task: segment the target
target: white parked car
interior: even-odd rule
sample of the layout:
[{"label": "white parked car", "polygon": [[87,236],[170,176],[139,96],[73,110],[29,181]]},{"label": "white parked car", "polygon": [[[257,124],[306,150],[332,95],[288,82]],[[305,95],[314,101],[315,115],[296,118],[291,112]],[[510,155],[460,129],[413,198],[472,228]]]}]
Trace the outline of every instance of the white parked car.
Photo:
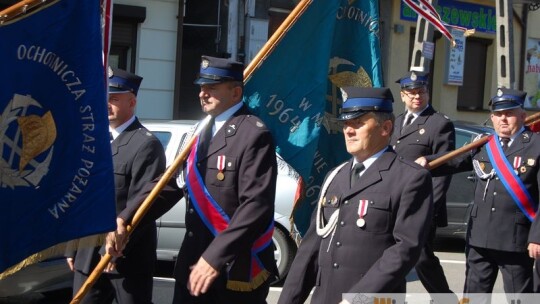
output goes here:
[{"label": "white parked car", "polygon": [[[299,237],[296,233],[291,236],[291,230],[290,218],[296,193],[299,189],[297,173],[277,155],[279,167],[275,206],[275,229],[273,237],[273,243],[275,247],[275,255],[281,279],[287,274],[296,253]],[[67,266],[64,256],[59,256],[30,266],[0,281],[0,303],[2,298],[20,295],[28,293],[37,293],[50,292],[71,287],[73,275]],[[158,260],[167,261],[172,261],[176,260],[185,232],[184,216],[186,203],[182,200],[156,222],[158,229],[158,239],[157,254]],[[185,120],[181,121],[143,121],[143,124],[159,138],[165,148],[167,160],[167,166],[171,164],[179,151],[182,138],[187,136],[187,132],[195,125],[196,121]]]},{"label": "white parked car", "polygon": [[[297,249],[298,234],[294,233],[290,221],[293,205],[300,186],[298,175],[280,156],[276,155],[279,167],[275,203],[275,228],[273,236],[274,252],[281,279],[285,277],[289,270]],[[185,217],[186,205],[183,199],[157,221],[158,235],[157,255],[159,260],[173,261],[177,259],[178,252],[185,233]],[[161,142],[165,148],[168,167],[180,151],[183,140],[190,140],[186,137],[197,121],[187,120],[160,121],[156,120],[141,121]]]}]

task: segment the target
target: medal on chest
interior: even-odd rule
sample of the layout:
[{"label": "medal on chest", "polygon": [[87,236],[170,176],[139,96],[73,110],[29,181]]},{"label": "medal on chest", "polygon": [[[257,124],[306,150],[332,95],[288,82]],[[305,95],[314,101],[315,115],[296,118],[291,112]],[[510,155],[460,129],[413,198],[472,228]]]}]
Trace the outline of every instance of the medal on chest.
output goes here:
[{"label": "medal on chest", "polygon": [[368,200],[359,200],[359,204],[358,213],[359,218],[357,219],[356,224],[358,227],[362,228],[365,226],[366,222],[364,218],[367,213],[368,206],[369,202]]},{"label": "medal on chest", "polygon": [[217,173],[216,178],[221,181],[223,181],[225,177],[224,173],[225,163],[226,158],[225,155],[221,155],[217,157],[217,167],[219,172]]}]

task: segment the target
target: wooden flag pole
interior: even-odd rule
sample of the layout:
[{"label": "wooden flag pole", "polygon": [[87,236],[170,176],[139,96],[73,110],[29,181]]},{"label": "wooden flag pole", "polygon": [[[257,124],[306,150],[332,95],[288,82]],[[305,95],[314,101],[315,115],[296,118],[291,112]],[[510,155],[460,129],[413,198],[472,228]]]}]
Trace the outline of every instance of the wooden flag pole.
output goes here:
[{"label": "wooden flag pole", "polygon": [[[485,136],[473,142],[453,151],[446,154],[430,162],[428,166],[429,169],[433,169],[459,156],[464,153],[477,148],[485,144],[489,141],[490,136]],[[528,116],[525,120],[525,125],[530,125],[540,121],[540,112]]]},{"label": "wooden flag pole", "polygon": [[[201,123],[185,147],[176,158],[169,168],[165,172],[150,193],[143,202],[136,212],[129,226],[127,228],[127,235],[128,239],[132,232],[137,226],[148,211],[156,198],[172,177],[180,166],[185,161],[188,156],[190,151],[202,129],[204,129],[210,120],[210,115],[208,115]],[[101,259],[88,278],[73,298],[70,304],[75,304],[80,303],[86,294],[94,284],[111,260],[112,256],[110,254],[106,253]]]},{"label": "wooden flag pole", "polygon": [[53,1],[45,0],[23,0],[18,2],[7,8],[1,11],[0,12],[0,24],[10,20],[22,14],[25,14],[36,7],[47,3],[48,2],[56,2],[57,0]]},{"label": "wooden flag pole", "polygon": [[305,11],[314,0],[302,0],[293,10],[281,24],[278,29],[274,32],[270,38],[261,49],[245,69],[244,72],[244,84],[249,79],[254,71],[260,66],[281,40],[298,19]]}]

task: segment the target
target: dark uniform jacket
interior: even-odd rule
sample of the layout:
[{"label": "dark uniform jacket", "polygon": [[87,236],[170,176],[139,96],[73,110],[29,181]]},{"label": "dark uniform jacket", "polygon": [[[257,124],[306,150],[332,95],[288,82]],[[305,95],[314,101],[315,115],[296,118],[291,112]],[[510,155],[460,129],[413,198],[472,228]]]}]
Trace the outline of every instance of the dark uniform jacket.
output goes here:
[{"label": "dark uniform jacket", "polygon": [[[391,142],[397,154],[406,159],[413,161],[422,156],[430,156],[434,159],[439,157],[455,149],[455,130],[452,122],[444,115],[435,111],[432,106],[428,106],[410,125],[401,130],[405,119],[405,114],[399,115],[395,121]],[[451,182],[451,175],[433,178],[433,200],[435,207],[434,214],[436,226],[443,227],[447,226],[446,192]]]},{"label": "dark uniform jacket", "polygon": [[[111,144],[112,148],[116,202],[116,211],[118,215],[128,207],[128,199],[142,191],[144,185],[164,172],[166,160],[163,147],[157,138],[152,135],[137,119],[124,130]],[[119,273],[153,273],[156,256],[156,246],[157,242],[156,227],[154,222],[149,222],[136,228],[130,236],[130,240],[123,252],[124,256],[116,260],[116,268]],[[78,249],[75,259],[75,269],[87,274],[91,272],[100,260],[98,249]]]},{"label": "dark uniform jacket", "polygon": [[[350,187],[350,175],[352,160],[345,164],[330,184],[322,202],[322,211],[326,220],[338,209],[339,213],[335,234],[324,239],[316,233],[316,210],[309,229],[302,241],[278,302],[284,304],[304,303],[314,285],[316,287],[310,303],[340,303],[343,293],[394,293],[405,292],[406,276],[416,263],[426,237],[432,213],[432,188],[431,177],[428,171],[411,162],[400,159],[389,147],[363,174],[354,188]],[[364,227],[357,226],[359,204],[361,200],[369,200]],[[405,179],[403,172],[408,172]]]},{"label": "dark uniform jacket", "polygon": [[[468,244],[478,247],[513,252],[523,252],[527,250],[527,240],[531,223],[514,201],[498,177],[496,176],[490,180],[483,180],[477,177],[473,208],[471,212],[468,227]],[[540,154],[540,135],[527,130],[516,137],[505,153],[506,157],[511,164],[520,159],[516,171],[534,201],[534,204],[538,204],[539,198],[540,172],[539,168]],[[487,154],[487,147],[483,146],[473,154],[469,153],[431,171],[434,175],[465,171],[473,169],[472,161],[477,159],[484,172],[489,173],[493,167]]]},{"label": "dark uniform jacket", "polygon": [[540,216],[537,215],[534,221],[531,226],[531,229],[530,229],[528,242],[531,243],[535,243],[540,244]]},{"label": "dark uniform jacket", "polygon": [[[245,283],[249,281],[251,256],[250,252],[254,241],[264,233],[273,220],[277,172],[275,149],[271,133],[261,121],[250,113],[245,105],[235,113],[212,138],[207,156],[200,156],[197,165],[209,193],[230,218],[228,228],[215,237],[205,225],[194,208],[187,192],[179,190],[175,180],[171,180],[154,203],[146,220],[154,220],[165,212],[185,194],[188,202],[185,221],[187,230],[179,254],[175,276],[186,287],[190,272],[189,267],[195,264],[201,256],[213,267],[229,278],[228,286],[236,290],[247,291],[251,290]],[[272,245],[257,253],[263,267],[272,275],[266,279],[273,279],[277,272]],[[219,171],[217,165],[218,156],[225,156],[224,180],[216,178]],[[132,212],[124,212],[122,218],[131,218]]]}]

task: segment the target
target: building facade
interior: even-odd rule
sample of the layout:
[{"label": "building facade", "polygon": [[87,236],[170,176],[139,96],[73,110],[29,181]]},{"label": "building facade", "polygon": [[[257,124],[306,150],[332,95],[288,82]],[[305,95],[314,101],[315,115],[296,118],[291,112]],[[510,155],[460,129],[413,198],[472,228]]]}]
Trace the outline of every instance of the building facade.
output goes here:
[{"label": "building facade", "polygon": [[[196,119],[202,117],[198,97],[198,87],[192,83],[197,72],[201,55],[226,56],[248,63],[300,0],[114,0],[112,44],[110,61],[111,65],[129,70],[144,77],[139,93],[137,115],[142,118],[173,119]],[[435,31],[432,45],[426,51],[434,59],[430,61],[431,81],[431,101],[434,107],[451,118],[483,123],[487,117],[489,99],[495,93],[497,86],[496,0],[438,0],[436,6],[443,20],[448,23],[476,30],[475,34],[458,40],[458,46],[452,49],[447,40]],[[528,90],[531,97],[527,106],[532,111],[540,110],[540,9],[540,0],[513,0],[513,38],[514,88]],[[410,69],[417,22],[416,15],[400,0],[380,0],[382,38],[381,45],[385,86],[391,87],[395,97],[399,95],[399,86],[394,81]],[[405,108],[398,100],[394,107],[397,115]],[[18,1],[0,0],[0,9]]]}]

